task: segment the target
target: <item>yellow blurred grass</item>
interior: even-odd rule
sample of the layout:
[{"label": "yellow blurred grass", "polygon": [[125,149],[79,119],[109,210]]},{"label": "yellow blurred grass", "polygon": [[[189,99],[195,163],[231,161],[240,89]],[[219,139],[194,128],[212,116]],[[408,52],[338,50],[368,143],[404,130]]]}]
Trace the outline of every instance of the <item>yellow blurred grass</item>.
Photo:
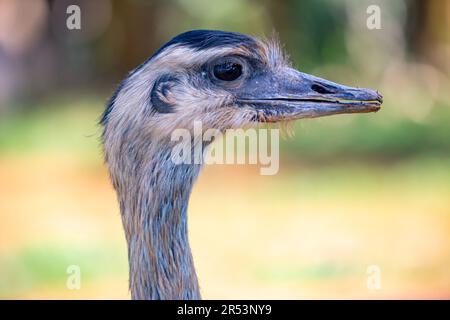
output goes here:
[{"label": "yellow blurred grass", "polygon": [[[437,176],[425,179],[412,169],[404,171],[363,166],[354,173],[352,165],[343,165],[337,170],[319,167],[283,167],[276,176],[260,176],[256,167],[234,166],[207,167],[195,187],[189,209],[190,238],[204,298],[293,298],[450,298],[450,276],[448,270],[450,259],[450,184]],[[126,249],[116,200],[105,169],[100,162],[85,162],[59,154],[41,156],[19,157],[12,156],[0,158],[0,214],[0,258],[13,257],[25,248],[43,246],[94,247],[108,251],[112,245],[119,253],[122,266],[126,259]],[[82,283],[81,290],[67,290],[64,278],[48,283],[38,282],[18,291],[13,288],[1,288],[4,296],[12,298],[128,298],[126,269],[121,269],[117,273],[103,275],[98,273]],[[378,265],[383,273],[381,290],[370,290],[366,288],[367,275],[366,270],[369,265]],[[0,278],[5,275],[0,269]]]}]

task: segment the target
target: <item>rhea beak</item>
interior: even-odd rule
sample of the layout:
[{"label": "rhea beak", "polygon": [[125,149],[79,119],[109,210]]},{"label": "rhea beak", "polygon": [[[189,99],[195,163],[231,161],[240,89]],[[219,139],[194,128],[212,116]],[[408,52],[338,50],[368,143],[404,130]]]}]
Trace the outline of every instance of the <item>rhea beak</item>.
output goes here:
[{"label": "rhea beak", "polygon": [[280,74],[262,74],[250,80],[237,99],[238,103],[254,108],[258,112],[255,121],[264,122],[273,122],[286,121],[304,118],[312,118],[345,113],[365,113],[378,111],[382,103],[382,96],[376,91],[369,89],[351,87],[339,84],[307,74],[298,71],[287,67]]}]

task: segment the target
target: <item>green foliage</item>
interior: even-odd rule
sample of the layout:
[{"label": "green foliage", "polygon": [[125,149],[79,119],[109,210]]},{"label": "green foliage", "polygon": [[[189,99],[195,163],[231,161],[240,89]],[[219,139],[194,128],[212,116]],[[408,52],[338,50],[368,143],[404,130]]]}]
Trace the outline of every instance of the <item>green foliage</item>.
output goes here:
[{"label": "green foliage", "polygon": [[65,98],[33,105],[27,109],[29,110],[25,112],[18,111],[0,118],[0,154],[21,153],[44,153],[59,152],[76,154],[80,157],[87,156],[96,156],[100,154],[99,139],[101,131],[97,123],[100,115],[105,104],[100,100],[89,99],[79,100],[73,103],[69,99]]},{"label": "green foliage", "polygon": [[70,265],[76,265],[80,267],[81,277],[81,281],[88,281],[113,274],[126,273],[126,257],[121,256],[119,251],[109,246],[93,247],[87,247],[61,246],[54,244],[23,248],[13,256],[1,257],[0,262],[0,270],[2,270],[2,276],[0,279],[0,296],[9,296],[27,290],[44,285],[51,285],[56,287],[65,288],[68,276],[67,269]]},{"label": "green foliage", "polygon": [[305,120],[296,126],[295,138],[283,141],[283,147],[289,155],[301,160],[331,161],[360,158],[365,158],[377,160],[392,160],[415,156],[435,156],[450,155],[450,132],[448,128],[450,121],[450,109],[445,106],[437,107],[424,121],[419,122],[406,118],[391,118],[382,115],[383,111],[376,115],[345,115],[340,117],[350,117],[349,121],[345,121],[344,118],[326,118],[319,120]]}]

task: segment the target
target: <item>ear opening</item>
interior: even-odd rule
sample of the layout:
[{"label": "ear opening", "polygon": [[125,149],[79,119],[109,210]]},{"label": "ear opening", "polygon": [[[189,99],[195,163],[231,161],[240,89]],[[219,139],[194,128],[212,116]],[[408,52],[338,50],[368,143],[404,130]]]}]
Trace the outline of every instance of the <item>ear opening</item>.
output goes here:
[{"label": "ear opening", "polygon": [[180,81],[173,75],[169,74],[165,74],[158,78],[155,82],[150,93],[150,101],[152,105],[152,110],[161,113],[170,113],[174,112],[175,101],[171,99],[170,95],[172,88]]}]

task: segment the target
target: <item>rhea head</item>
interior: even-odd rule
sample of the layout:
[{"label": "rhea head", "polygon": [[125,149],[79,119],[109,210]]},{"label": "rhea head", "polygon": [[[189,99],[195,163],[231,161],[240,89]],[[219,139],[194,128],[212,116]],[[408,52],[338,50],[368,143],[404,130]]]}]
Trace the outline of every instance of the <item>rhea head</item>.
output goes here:
[{"label": "rhea head", "polygon": [[336,114],[373,112],[379,110],[382,97],[374,90],[349,87],[300,72],[292,68],[276,41],[267,41],[241,34],[221,31],[195,30],[178,35],[161,48],[156,53],[130,74],[117,90],[103,116],[101,123],[129,121],[160,137],[170,134],[177,127],[190,128],[194,120],[200,120],[205,128],[225,129],[250,125],[263,122],[279,122],[305,118],[321,117]]},{"label": "rhea head", "polygon": [[170,161],[171,135],[176,128],[192,129],[195,121],[201,121],[203,129],[223,130],[270,122],[279,122],[345,113],[360,113],[377,111],[380,107],[381,97],[376,91],[349,87],[318,78],[298,71],[291,67],[276,42],[264,41],[242,34],[219,31],[197,30],[187,32],[175,37],[131,73],[119,86],[110,101],[102,117],[104,151],[113,183],[118,195],[123,222],[127,239],[130,268],[130,285],[132,297],[136,299],[199,299],[200,293],[187,237],[187,205],[192,186],[199,171],[199,165],[175,164]]}]

